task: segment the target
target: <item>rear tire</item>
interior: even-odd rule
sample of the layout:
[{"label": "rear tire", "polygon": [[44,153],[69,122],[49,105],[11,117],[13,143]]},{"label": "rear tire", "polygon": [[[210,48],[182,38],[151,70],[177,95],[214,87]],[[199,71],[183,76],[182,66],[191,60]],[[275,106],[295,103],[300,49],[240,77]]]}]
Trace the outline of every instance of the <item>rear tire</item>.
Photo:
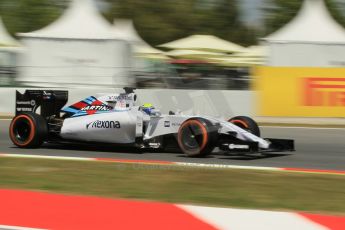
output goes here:
[{"label": "rear tire", "polygon": [[228,121],[235,125],[259,137],[260,137],[261,133],[260,134],[260,129],[256,122],[251,118],[246,116],[237,116],[232,118]]},{"label": "rear tire", "polygon": [[21,148],[36,148],[42,145],[48,134],[48,130],[46,121],[43,117],[37,114],[31,113],[23,113],[13,118],[9,130],[10,138],[13,144]]},{"label": "rear tire", "polygon": [[185,154],[190,157],[203,157],[210,154],[213,150],[216,144],[218,137],[218,128],[209,121],[205,119],[201,118],[192,118],[183,122],[179,129],[177,137],[178,144],[181,150]]}]

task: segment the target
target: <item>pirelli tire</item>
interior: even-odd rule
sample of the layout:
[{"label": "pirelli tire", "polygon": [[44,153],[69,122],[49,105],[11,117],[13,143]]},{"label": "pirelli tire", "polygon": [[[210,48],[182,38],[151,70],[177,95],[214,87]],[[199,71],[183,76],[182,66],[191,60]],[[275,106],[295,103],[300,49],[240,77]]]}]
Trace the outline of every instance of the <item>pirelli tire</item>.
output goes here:
[{"label": "pirelli tire", "polygon": [[177,138],[178,144],[181,151],[190,157],[204,157],[210,154],[216,146],[218,137],[218,127],[206,119],[200,118],[192,118],[183,122],[178,131]]},{"label": "pirelli tire", "polygon": [[48,134],[48,130],[47,123],[43,117],[37,114],[33,113],[22,113],[13,118],[11,123],[9,129],[10,138],[13,144],[21,148],[36,148],[42,145],[42,144],[46,139]]},{"label": "pirelli tire", "polygon": [[258,125],[252,118],[245,116],[237,116],[230,119],[228,120],[233,124],[234,124],[239,127],[259,137],[260,137],[261,134],[260,129]]}]

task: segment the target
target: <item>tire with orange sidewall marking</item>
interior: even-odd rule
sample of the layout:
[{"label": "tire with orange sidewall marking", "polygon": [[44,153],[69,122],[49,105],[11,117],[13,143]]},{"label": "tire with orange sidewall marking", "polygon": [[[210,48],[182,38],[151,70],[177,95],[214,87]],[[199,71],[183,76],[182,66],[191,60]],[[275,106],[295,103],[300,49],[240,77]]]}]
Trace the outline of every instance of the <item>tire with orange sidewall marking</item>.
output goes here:
[{"label": "tire with orange sidewall marking", "polygon": [[229,122],[230,122],[243,129],[259,137],[261,136],[260,130],[257,124],[252,118],[244,116],[238,116],[230,119]]},{"label": "tire with orange sidewall marking", "polygon": [[218,135],[218,128],[209,121],[205,119],[201,118],[192,118],[183,122],[178,131],[177,138],[178,144],[182,152],[191,157],[203,157],[211,153],[215,146],[217,141]]},{"label": "tire with orange sidewall marking", "polygon": [[39,147],[43,143],[47,136],[48,132],[47,123],[44,118],[37,114],[31,113],[22,113],[13,118],[9,128],[9,135],[11,140],[13,144],[21,148],[34,148]]}]

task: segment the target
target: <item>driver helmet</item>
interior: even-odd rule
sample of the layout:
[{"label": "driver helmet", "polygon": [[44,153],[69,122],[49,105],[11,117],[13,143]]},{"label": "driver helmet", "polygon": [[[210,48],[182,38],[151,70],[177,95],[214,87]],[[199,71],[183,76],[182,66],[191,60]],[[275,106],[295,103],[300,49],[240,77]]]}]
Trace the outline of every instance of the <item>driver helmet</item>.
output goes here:
[{"label": "driver helmet", "polygon": [[145,103],[145,104],[141,106],[142,110],[143,111],[147,114],[150,115],[152,114],[154,109],[155,109],[153,105],[149,103]]}]

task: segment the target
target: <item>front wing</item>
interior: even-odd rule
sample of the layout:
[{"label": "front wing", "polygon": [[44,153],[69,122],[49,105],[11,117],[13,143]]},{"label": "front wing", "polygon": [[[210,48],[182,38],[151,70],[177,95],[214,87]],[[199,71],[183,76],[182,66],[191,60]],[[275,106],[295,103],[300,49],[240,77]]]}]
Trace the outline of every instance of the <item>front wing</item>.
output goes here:
[{"label": "front wing", "polygon": [[294,140],[286,139],[280,139],[266,138],[264,139],[270,142],[269,148],[265,149],[259,147],[259,143],[257,142],[252,142],[240,140],[236,140],[226,141],[220,144],[219,147],[222,150],[230,153],[233,152],[240,152],[255,153],[260,152],[258,153],[279,152],[290,152],[295,151]]}]

